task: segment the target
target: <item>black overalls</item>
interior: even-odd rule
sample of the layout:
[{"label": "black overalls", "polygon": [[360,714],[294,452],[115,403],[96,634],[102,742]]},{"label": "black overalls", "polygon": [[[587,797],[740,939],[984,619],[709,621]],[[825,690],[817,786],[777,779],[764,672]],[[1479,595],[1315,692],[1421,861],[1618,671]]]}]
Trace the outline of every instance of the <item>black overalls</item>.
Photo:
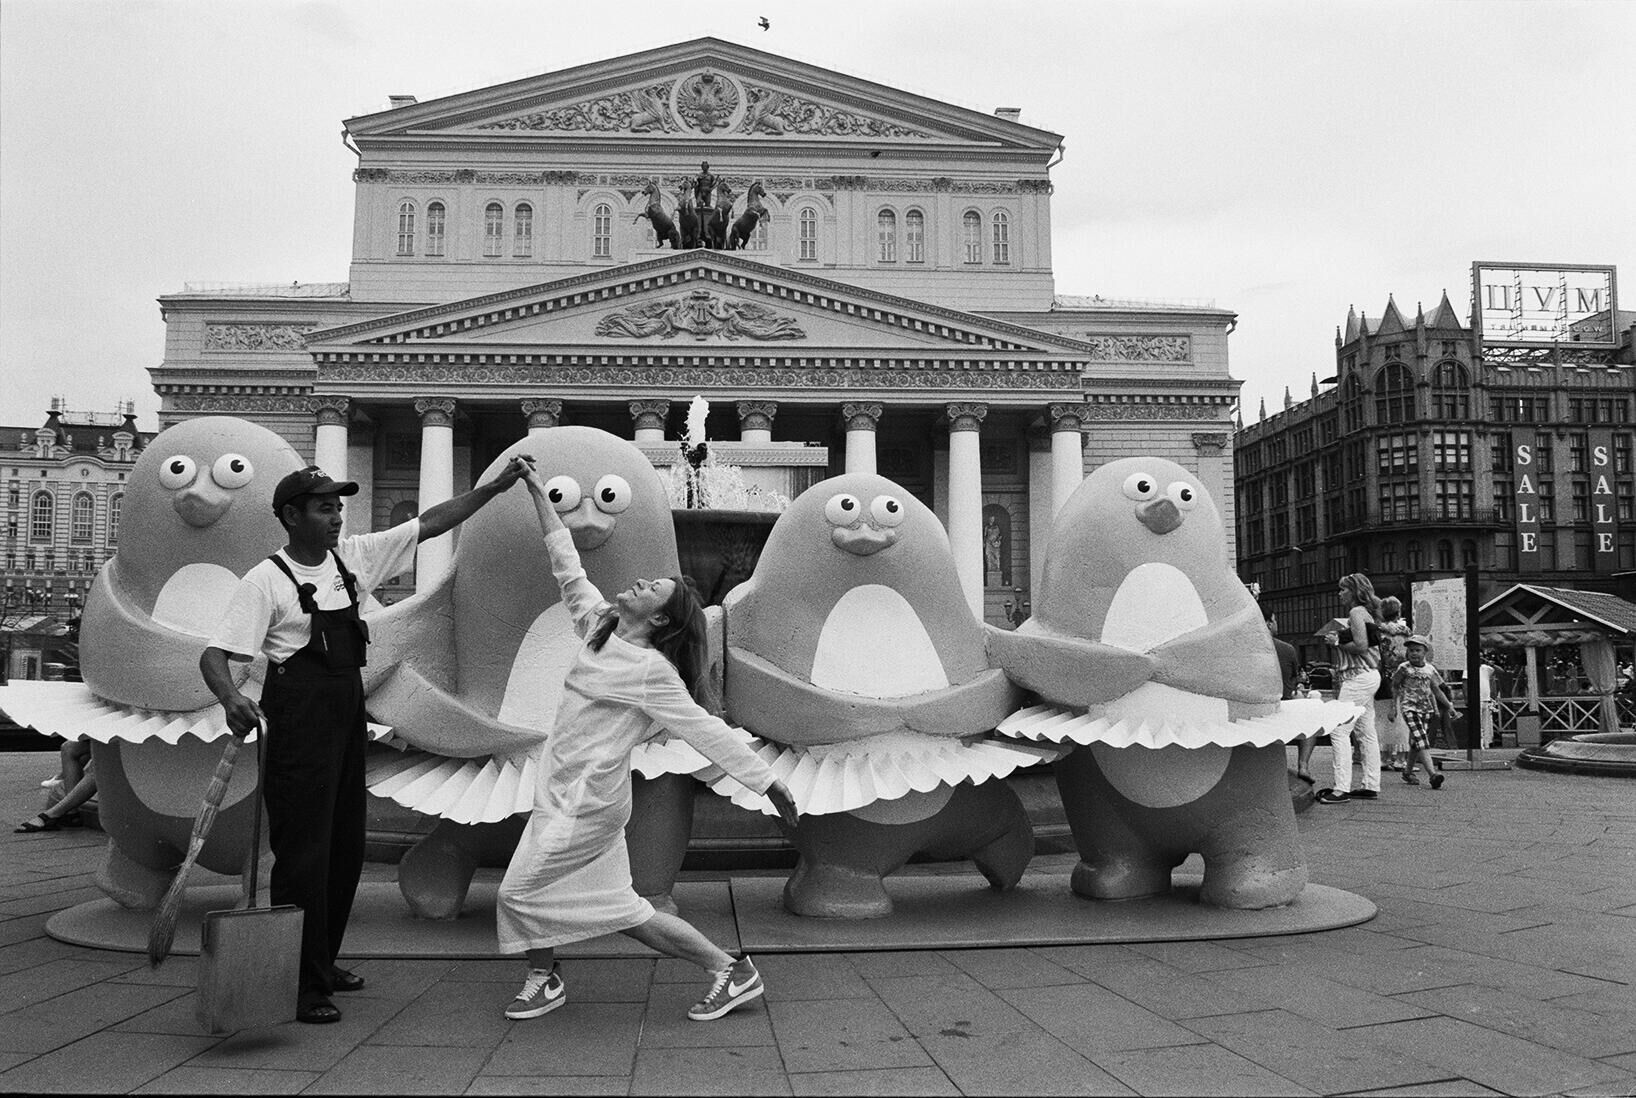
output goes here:
[{"label": "black overalls", "polygon": [[274,861],[270,882],[271,903],[298,905],[304,912],[300,981],[303,997],[330,994],[331,975],[348,920],[364,860],[366,800],[364,762],[367,733],[361,674],[368,641],[367,624],[360,620],[355,578],[332,550],[350,604],[343,610],[318,610],[312,584],[300,584],[281,557],[269,558],[297,587],[301,607],[311,618],[311,639],[282,663],[270,664],[260,704],[268,723],[265,799]]}]

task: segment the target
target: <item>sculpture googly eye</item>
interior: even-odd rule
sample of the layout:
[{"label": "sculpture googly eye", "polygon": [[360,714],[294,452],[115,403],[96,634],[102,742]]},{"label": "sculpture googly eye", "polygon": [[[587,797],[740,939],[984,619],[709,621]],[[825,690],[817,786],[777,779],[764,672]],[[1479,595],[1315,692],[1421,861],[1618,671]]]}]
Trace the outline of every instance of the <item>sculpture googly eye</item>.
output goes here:
[{"label": "sculpture googly eye", "polygon": [[159,471],[159,480],[164,489],[173,490],[184,488],[193,483],[197,473],[197,465],[193,459],[184,455],[177,455],[164,461]]},{"label": "sculpture googly eye", "polygon": [[563,513],[572,511],[578,507],[582,498],[582,491],[577,481],[572,476],[560,475],[550,479],[546,484],[544,490],[546,498],[557,512]]},{"label": "sculpture googly eye", "polygon": [[1156,479],[1146,473],[1136,473],[1129,476],[1124,482],[1122,489],[1125,496],[1132,501],[1143,502],[1154,499],[1159,495],[1160,489]]},{"label": "sculpture googly eye", "polygon": [[593,500],[598,509],[609,514],[619,514],[631,505],[633,493],[631,487],[624,478],[615,474],[609,474],[602,477],[597,483],[593,492]]},{"label": "sculpture googly eye", "polygon": [[906,516],[906,511],[900,500],[890,495],[883,495],[875,498],[870,505],[871,516],[878,525],[886,527],[894,527],[902,523]]},{"label": "sculpture googly eye", "polygon": [[254,475],[254,467],[248,459],[238,454],[228,453],[218,458],[212,466],[211,477],[219,486],[229,489],[237,489],[250,482]]},{"label": "sculpture googly eye", "polygon": [[859,500],[850,494],[842,493],[832,497],[825,505],[825,516],[833,525],[849,527],[857,523],[863,515],[863,509]]},{"label": "sculpture googly eye", "polygon": [[1184,511],[1193,509],[1198,500],[1198,493],[1191,484],[1181,481],[1171,483],[1167,490],[1168,498],[1175,504],[1177,508]]}]

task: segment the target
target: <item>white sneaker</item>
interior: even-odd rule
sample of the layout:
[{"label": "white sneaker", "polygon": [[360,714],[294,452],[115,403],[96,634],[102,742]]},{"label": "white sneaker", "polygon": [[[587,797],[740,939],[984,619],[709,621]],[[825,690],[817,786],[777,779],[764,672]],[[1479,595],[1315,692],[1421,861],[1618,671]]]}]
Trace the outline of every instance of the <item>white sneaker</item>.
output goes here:
[{"label": "white sneaker", "polygon": [[697,1021],[708,1021],[721,1017],[740,1005],[763,995],[765,987],[759,973],[748,956],[744,955],[735,960],[729,967],[719,972],[711,989],[704,999],[692,1006],[688,1012],[689,1019]]},{"label": "white sneaker", "polygon": [[560,976],[559,966],[554,963],[549,972],[531,969],[521,990],[505,1011],[506,1018],[519,1020],[539,1017],[566,1004],[566,988]]}]

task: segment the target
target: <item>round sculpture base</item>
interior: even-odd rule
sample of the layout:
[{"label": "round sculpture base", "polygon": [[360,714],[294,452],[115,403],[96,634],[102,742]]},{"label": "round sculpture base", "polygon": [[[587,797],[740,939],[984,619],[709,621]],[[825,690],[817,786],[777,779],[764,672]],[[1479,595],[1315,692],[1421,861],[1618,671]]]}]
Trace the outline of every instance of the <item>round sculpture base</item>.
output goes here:
[{"label": "round sculpture base", "polygon": [[1636,778],[1636,733],[1620,733],[1585,734],[1554,740],[1548,744],[1527,749],[1516,758],[1516,765],[1523,768],[1582,775]]},{"label": "round sculpture base", "polygon": [[[1067,872],[1030,872],[1014,890],[998,894],[975,872],[893,875],[884,883],[895,904],[892,916],[866,920],[806,918],[789,914],[782,906],[783,874],[679,881],[673,893],[682,914],[713,941],[758,953],[972,948],[1226,939],[1315,932],[1359,924],[1375,917],[1375,905],[1361,896],[1320,885],[1308,885],[1292,904],[1259,911],[1228,910],[1198,903],[1199,877],[1177,874],[1169,894],[1117,902],[1089,901],[1070,892]],[[394,881],[366,881],[360,888],[342,953],[348,958],[491,958],[500,956],[493,934],[497,875],[486,875],[472,884],[462,915],[452,920],[420,920],[409,913]],[[45,929],[52,937],[72,944],[133,953],[145,952],[153,913],[122,908],[102,898],[66,909],[49,918]],[[195,886],[186,893],[172,955],[198,955],[202,914],[235,906],[239,893],[235,885]],[[616,933],[560,948],[560,955],[572,957],[653,956],[650,950]]]}]

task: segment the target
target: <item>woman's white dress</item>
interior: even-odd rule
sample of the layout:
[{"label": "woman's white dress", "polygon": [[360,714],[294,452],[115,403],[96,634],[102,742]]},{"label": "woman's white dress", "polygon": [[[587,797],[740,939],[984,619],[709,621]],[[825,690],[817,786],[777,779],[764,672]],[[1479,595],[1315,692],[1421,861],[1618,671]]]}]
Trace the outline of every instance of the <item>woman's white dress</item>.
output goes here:
[{"label": "woman's white dress", "polygon": [[[654,908],[634,891],[624,833],[631,810],[630,752],[662,728],[687,742],[743,784],[761,794],[773,783],[773,771],[751,750],[748,736],[708,713],[693,700],[673,665],[657,650],[631,644],[614,635],[597,652],[585,643],[567,672],[555,726],[545,744],[533,810],[499,889],[496,936],[505,954],[554,946],[636,927],[651,918]],[[545,538],[554,572],[578,634],[585,638],[607,603],[586,576],[568,531],[560,530]]]}]

